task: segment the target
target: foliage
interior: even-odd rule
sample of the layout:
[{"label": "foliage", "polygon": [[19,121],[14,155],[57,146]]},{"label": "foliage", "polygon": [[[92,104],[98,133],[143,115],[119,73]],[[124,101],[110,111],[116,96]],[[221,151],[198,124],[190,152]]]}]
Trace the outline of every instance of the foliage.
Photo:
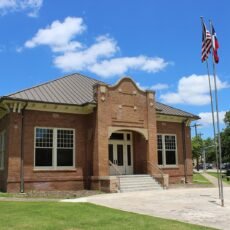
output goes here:
[{"label": "foliage", "polygon": [[210,138],[208,138],[204,140],[203,141],[204,146],[206,154],[206,162],[213,163],[211,162],[216,162],[216,156],[215,143],[213,139],[209,137]]},{"label": "foliage", "polygon": [[230,127],[230,111],[229,111],[227,112],[226,112],[225,116],[224,121],[227,127]]},{"label": "foliage", "polygon": [[181,230],[212,229],[210,228],[184,223],[178,221],[159,218],[143,215],[126,212],[86,203],[71,203],[49,202],[0,202],[0,208],[1,214],[0,216],[1,230],[17,229],[38,230],[51,230],[53,229],[58,230],[69,229],[94,229],[92,230],[101,229],[99,230],[108,229],[114,230],[123,229],[142,229]]},{"label": "foliage", "polygon": [[194,159],[195,159],[199,158],[202,154],[203,145],[203,141],[201,137],[200,136],[196,136],[192,138],[192,155]]},{"label": "foliage", "polygon": [[223,162],[230,162],[230,111],[226,112],[224,120],[226,127],[221,133],[221,144],[222,148]]},{"label": "foliage", "polygon": [[[214,145],[215,145],[214,140],[211,138],[209,138],[202,140],[203,139],[199,136],[192,138],[192,150],[193,158],[199,159],[200,158],[202,154],[203,148],[205,148],[206,156],[206,162],[213,163],[211,162],[216,162],[216,153]],[[221,138],[222,156],[222,162],[230,162],[230,111],[229,111],[227,112],[226,112],[224,120],[226,126],[224,130],[221,133]],[[212,146],[214,147],[209,147]]]},{"label": "foliage", "polygon": [[199,136],[197,136],[192,138],[192,151],[193,159],[198,159],[202,157],[203,151],[205,148],[206,158],[206,162],[209,163],[216,162],[216,157],[215,144],[213,139],[209,137],[210,138],[204,139],[203,139]]}]

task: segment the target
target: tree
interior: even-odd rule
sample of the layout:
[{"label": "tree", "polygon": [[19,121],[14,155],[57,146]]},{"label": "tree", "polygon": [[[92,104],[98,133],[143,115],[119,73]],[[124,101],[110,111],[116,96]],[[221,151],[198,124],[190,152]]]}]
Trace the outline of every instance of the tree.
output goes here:
[{"label": "tree", "polygon": [[215,143],[213,139],[209,137],[210,138],[205,139],[203,142],[206,154],[206,162],[209,163],[216,162],[216,158]]},{"label": "tree", "polygon": [[226,125],[226,127],[230,127],[230,111],[226,112],[225,116],[224,121]]},{"label": "tree", "polygon": [[[215,144],[213,139],[209,137],[210,138],[204,139],[203,139],[199,136],[197,136],[192,138],[192,151],[193,159],[196,159],[198,166],[199,160],[202,156],[204,148],[205,149],[206,157],[206,162],[209,163],[216,162],[216,157]],[[197,168],[198,170],[198,167]]]},{"label": "tree", "polygon": [[226,127],[221,133],[221,142],[222,150],[223,162],[230,162],[230,111],[226,112],[224,120]]},{"label": "tree", "polygon": [[199,170],[199,159],[201,156],[203,148],[203,141],[201,137],[200,136],[196,136],[192,138],[192,155],[193,159],[196,159],[197,163],[197,170]]}]

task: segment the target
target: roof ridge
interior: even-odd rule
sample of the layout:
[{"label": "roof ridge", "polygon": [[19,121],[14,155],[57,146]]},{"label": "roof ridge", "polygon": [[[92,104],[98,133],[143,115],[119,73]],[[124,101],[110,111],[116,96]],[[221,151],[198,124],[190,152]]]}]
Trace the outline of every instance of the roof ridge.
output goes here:
[{"label": "roof ridge", "polygon": [[60,80],[71,76],[78,75],[79,75],[88,79],[97,81],[98,82],[104,83],[105,85],[105,83],[94,78],[89,77],[85,75],[78,73],[74,73],[66,75],[65,75],[61,77],[48,81],[45,82],[31,87],[26,88],[22,90],[9,94],[8,96],[12,96],[19,93],[24,92],[28,90],[29,90],[40,87],[41,86],[49,84]]}]

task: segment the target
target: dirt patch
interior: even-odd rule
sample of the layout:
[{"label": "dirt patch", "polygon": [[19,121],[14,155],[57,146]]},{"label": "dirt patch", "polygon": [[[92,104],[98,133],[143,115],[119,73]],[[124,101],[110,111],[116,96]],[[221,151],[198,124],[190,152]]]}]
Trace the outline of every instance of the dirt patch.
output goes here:
[{"label": "dirt patch", "polygon": [[25,193],[0,193],[0,198],[11,199],[17,198],[22,199],[37,199],[35,198],[42,199],[68,199],[84,197],[100,194],[104,193],[103,192],[94,190],[81,190],[79,191],[32,191]]}]

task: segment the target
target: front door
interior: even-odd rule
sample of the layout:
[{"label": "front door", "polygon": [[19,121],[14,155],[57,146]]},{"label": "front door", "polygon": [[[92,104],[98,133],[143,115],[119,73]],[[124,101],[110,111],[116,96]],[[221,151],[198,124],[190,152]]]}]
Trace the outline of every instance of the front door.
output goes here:
[{"label": "front door", "polygon": [[132,133],[128,132],[117,132],[112,134],[109,140],[109,160],[113,163],[113,167],[111,164],[110,167],[110,175],[115,175],[119,174],[118,171],[122,174],[133,174],[133,160],[132,139]]}]

